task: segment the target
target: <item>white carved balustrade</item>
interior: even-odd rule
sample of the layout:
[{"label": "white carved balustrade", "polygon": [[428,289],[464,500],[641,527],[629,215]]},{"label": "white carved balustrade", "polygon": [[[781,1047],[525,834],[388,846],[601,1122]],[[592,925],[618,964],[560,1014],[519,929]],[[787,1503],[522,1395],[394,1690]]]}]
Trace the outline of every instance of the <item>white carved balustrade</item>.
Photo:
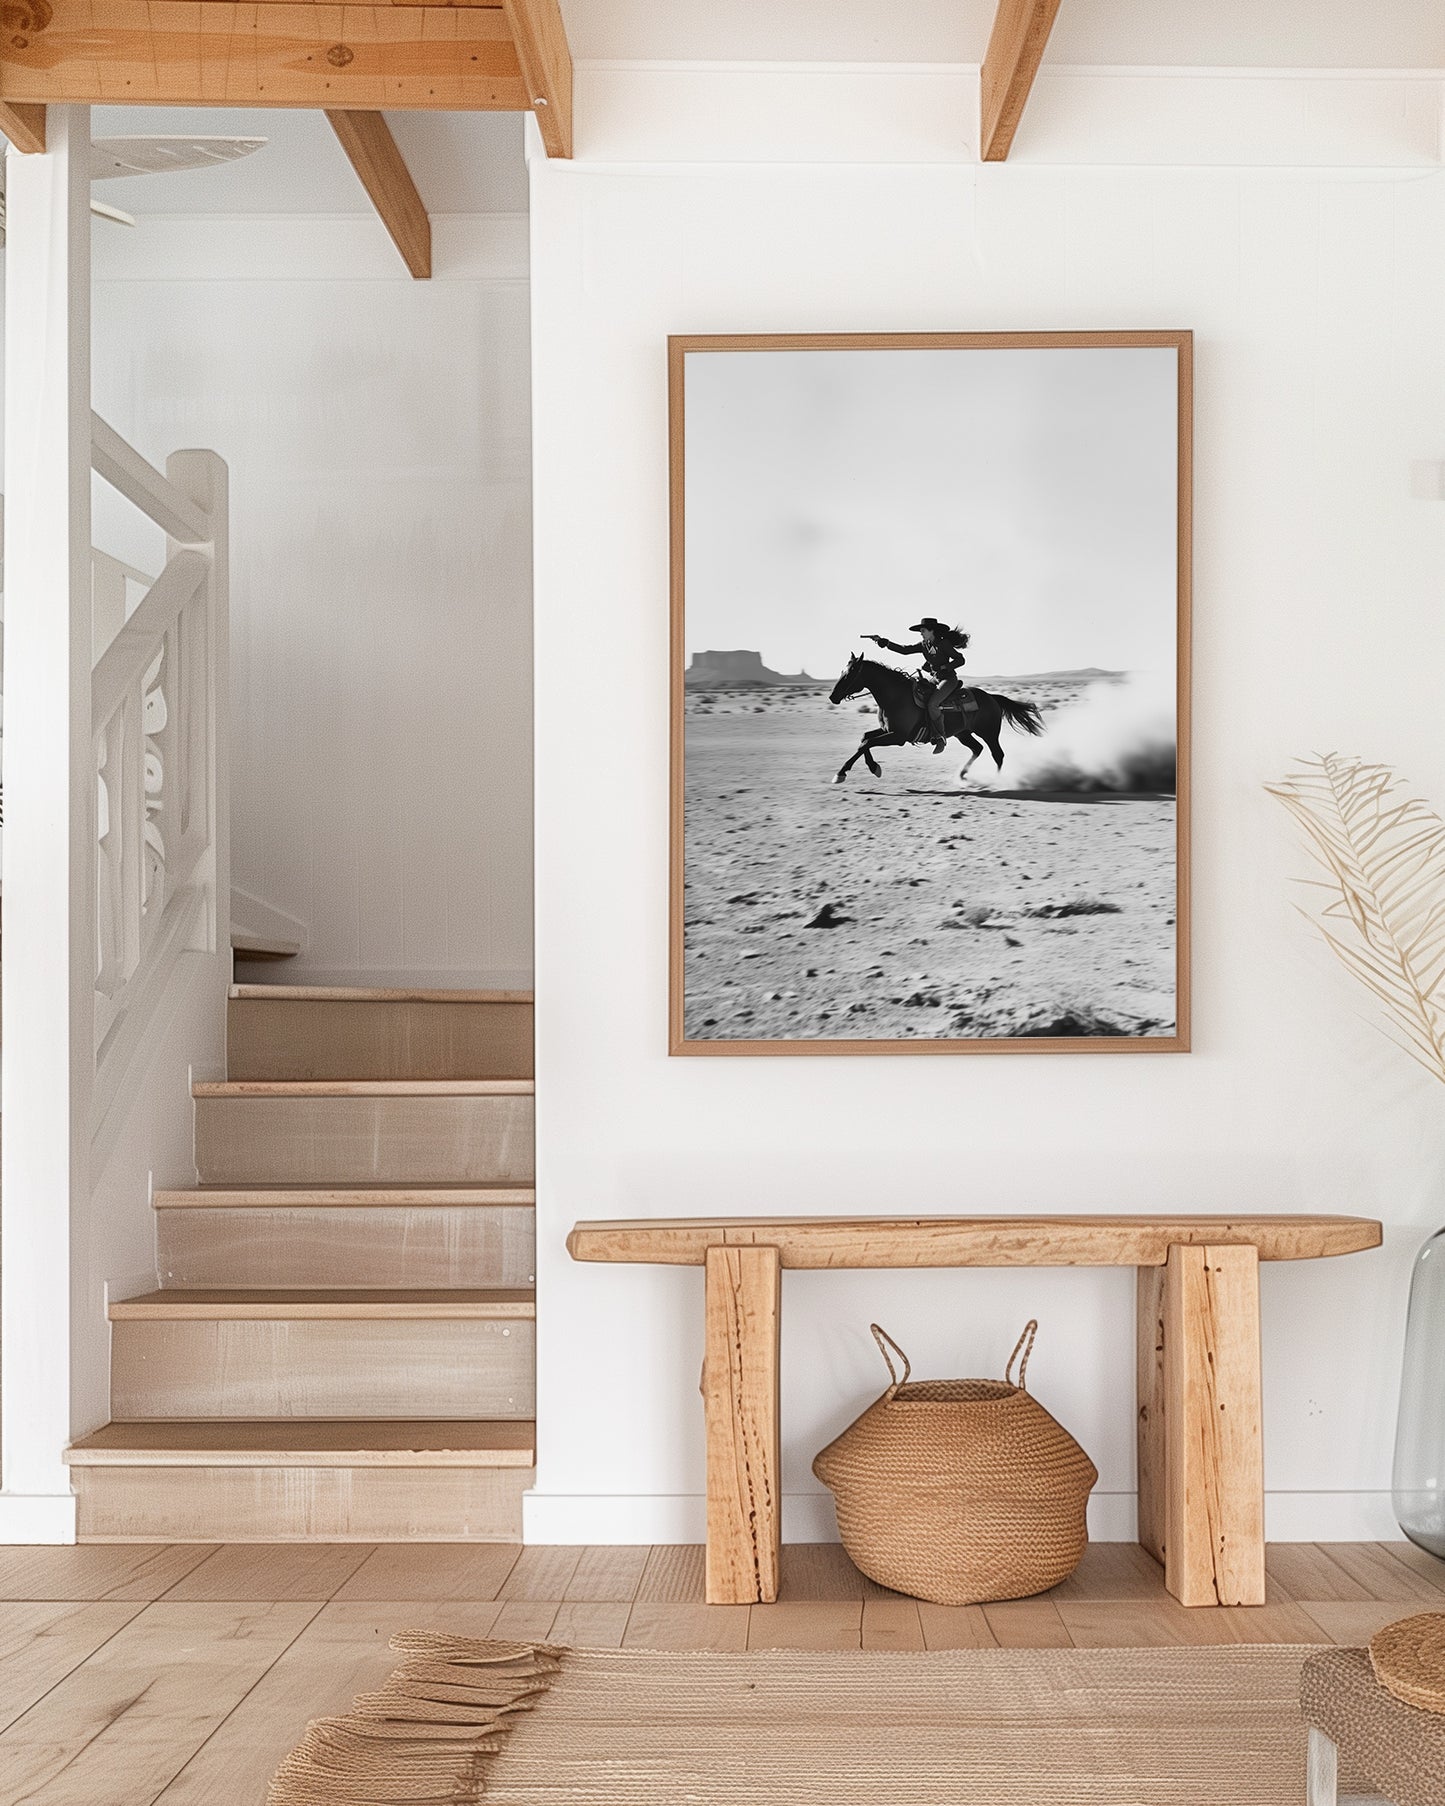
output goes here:
[{"label": "white carved balustrade", "polygon": [[145,574],[101,552],[92,563],[93,632],[96,656],[92,677],[92,727],[96,780],[95,1115],[102,1116],[153,1004],[182,951],[214,949],[218,921],[225,923],[218,895],[218,697],[224,674],[227,624],[227,470],[211,451],[173,453],[162,475],[96,415],[92,431],[93,469],[167,533],[166,567],[134,602]]}]

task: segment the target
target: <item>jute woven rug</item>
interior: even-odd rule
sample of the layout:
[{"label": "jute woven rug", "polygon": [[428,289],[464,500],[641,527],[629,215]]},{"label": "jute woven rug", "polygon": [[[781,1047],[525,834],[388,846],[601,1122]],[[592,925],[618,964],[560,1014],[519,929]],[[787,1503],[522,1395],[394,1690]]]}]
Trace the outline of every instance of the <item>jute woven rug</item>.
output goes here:
[{"label": "jute woven rug", "polygon": [[485,1801],[486,1806],[982,1806],[1299,1806],[1304,1799],[1305,1733],[1297,1702],[1303,1647],[1256,1647],[846,1654],[590,1652],[430,1638],[411,1633],[392,1645],[408,1656],[382,1692],[364,1697],[347,1718],[317,1721],[272,1785],[271,1806],[361,1806]]}]

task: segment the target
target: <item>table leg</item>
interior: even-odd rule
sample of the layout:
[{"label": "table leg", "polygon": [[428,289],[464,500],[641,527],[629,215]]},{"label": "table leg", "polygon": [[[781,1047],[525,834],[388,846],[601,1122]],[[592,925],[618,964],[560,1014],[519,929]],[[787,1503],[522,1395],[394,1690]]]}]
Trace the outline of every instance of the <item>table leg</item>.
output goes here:
[{"label": "table leg", "polygon": [[1160,1491],[1163,1496],[1163,1558],[1167,1588],[1183,1605],[1252,1605],[1264,1603],[1263,1468],[1257,1249],[1248,1245],[1204,1246],[1171,1246],[1161,1288],[1163,1439],[1163,1478],[1151,1478],[1151,1499],[1144,1514],[1151,1536],[1158,1536]]},{"label": "table leg", "polygon": [[1165,1560],[1166,1474],[1164,1358],[1164,1285],[1166,1268],[1161,1265],[1136,1269],[1136,1359],[1138,1542],[1162,1564]]},{"label": "table leg", "polygon": [[779,1407],[780,1323],[780,1258],[777,1248],[762,1246],[713,1246],[706,1250],[706,1334],[703,1384],[707,1457],[706,1600],[718,1604],[770,1602],[777,1597],[781,1534]]}]

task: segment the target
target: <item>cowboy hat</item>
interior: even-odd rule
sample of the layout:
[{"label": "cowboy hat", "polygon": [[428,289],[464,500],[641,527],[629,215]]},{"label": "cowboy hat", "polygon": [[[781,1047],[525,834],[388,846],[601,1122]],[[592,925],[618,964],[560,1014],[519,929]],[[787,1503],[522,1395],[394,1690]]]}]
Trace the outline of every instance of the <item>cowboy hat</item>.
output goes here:
[{"label": "cowboy hat", "polygon": [[942,621],[930,616],[925,616],[918,622],[910,625],[909,630],[917,632],[929,629],[942,630],[945,625]]}]

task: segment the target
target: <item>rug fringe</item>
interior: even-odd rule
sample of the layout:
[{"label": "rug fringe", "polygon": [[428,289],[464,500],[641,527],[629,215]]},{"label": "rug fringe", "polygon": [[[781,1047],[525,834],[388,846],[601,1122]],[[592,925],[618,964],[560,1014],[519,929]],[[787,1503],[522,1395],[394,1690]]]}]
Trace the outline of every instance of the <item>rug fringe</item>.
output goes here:
[{"label": "rug fringe", "polygon": [[267,1792],[267,1806],[472,1806],[484,1797],[486,1764],[503,1746],[517,1715],[532,1709],[559,1670],[563,1651],[552,1646],[466,1638],[422,1631],[403,1631],[391,1639],[390,1649],[406,1656],[381,1689],[357,1697],[349,1714],[313,1720],[299,1746],[283,1760]]}]

